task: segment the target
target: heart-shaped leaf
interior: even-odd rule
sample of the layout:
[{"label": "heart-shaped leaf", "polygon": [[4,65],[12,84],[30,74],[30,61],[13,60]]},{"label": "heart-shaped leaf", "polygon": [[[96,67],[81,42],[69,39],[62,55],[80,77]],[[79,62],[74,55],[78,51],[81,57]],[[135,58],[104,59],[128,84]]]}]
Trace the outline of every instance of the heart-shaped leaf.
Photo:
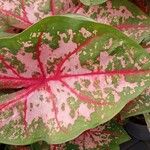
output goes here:
[{"label": "heart-shaped leaf", "polygon": [[0,89],[16,88],[20,91],[9,94],[0,97],[0,142],[18,144],[28,144],[39,140],[43,140],[49,143],[61,143],[72,139],[85,130],[103,123],[109,120],[120,111],[129,100],[136,97],[149,85],[150,79],[150,56],[143,48],[123,34],[109,26],[93,22],[79,16],[57,16],[46,18],[18,35],[10,38],[0,39]]},{"label": "heart-shaped leaf", "polygon": [[107,1],[108,0],[79,0],[85,5],[90,5],[88,6],[93,5],[101,4]]}]

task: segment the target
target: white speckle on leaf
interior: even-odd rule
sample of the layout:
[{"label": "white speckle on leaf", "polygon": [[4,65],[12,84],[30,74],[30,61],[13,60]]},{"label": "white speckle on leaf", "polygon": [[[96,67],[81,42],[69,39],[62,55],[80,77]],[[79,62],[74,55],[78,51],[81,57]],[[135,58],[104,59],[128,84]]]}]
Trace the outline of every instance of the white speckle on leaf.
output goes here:
[{"label": "white speckle on leaf", "polygon": [[84,38],[89,38],[92,34],[92,33],[88,31],[88,30],[83,27],[78,31],[83,35]]}]

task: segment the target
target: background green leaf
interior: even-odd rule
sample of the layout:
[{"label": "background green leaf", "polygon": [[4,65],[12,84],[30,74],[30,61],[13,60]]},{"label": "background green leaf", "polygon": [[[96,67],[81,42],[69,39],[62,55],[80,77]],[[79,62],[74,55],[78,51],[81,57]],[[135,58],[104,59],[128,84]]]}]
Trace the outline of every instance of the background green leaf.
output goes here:
[{"label": "background green leaf", "polygon": [[101,4],[107,1],[108,0],[79,0],[85,5],[90,5],[88,6],[93,5]]}]

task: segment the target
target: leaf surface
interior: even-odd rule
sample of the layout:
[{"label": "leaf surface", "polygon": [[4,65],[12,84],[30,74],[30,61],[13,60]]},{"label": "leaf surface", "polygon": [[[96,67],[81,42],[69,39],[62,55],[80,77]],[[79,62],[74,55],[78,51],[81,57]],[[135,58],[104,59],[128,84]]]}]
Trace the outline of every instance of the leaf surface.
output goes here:
[{"label": "leaf surface", "polygon": [[88,6],[84,6],[84,5],[77,1],[71,0],[64,1],[58,0],[57,1],[53,0],[43,0],[45,1],[39,0],[18,0],[14,0],[10,2],[9,0],[0,0],[0,10],[1,14],[0,21],[1,29],[4,31],[11,33],[13,29],[18,31],[16,33],[20,31],[20,29],[25,29],[45,17],[53,15],[61,15],[69,13],[74,14],[79,14],[88,17],[92,18],[97,22],[111,25],[125,33],[125,34],[139,42],[143,41],[142,40],[150,35],[150,18],[145,14],[137,7],[129,1],[125,0],[117,1],[119,0],[112,0],[114,1],[109,0],[105,3],[101,5]]},{"label": "leaf surface", "polygon": [[97,21],[97,22],[111,25],[115,27],[120,30],[128,36],[131,37],[137,41],[140,42],[145,38],[149,36],[150,34],[150,18],[137,7],[132,3],[127,0],[122,0],[120,1],[116,0],[110,1],[112,0],[108,0],[107,2],[101,5],[88,6],[84,6],[80,7],[76,13],[82,15],[92,18]]},{"label": "leaf surface", "polygon": [[77,150],[93,150],[97,149],[106,150],[106,149],[117,150],[117,149],[119,150],[119,144],[125,142],[130,139],[130,138],[126,132],[124,130],[121,125],[120,125],[113,121],[110,121],[106,123],[95,128],[88,130],[83,133],[78,137],[73,140],[70,141],[66,143],[58,145],[51,145],[50,148],[53,149],[55,148],[57,150],[63,149],[64,150],[72,150],[70,149]]},{"label": "leaf surface", "polygon": [[75,12],[78,8],[78,1],[70,0],[65,1],[59,0],[10,0],[0,0],[0,28],[5,31],[7,32],[11,32],[10,30],[14,27],[18,29],[25,29],[35,23],[48,16],[51,16],[61,14],[61,15],[64,14],[71,12]]},{"label": "leaf surface", "polygon": [[92,128],[109,120],[117,114],[125,105],[130,99],[134,99],[149,85],[150,79],[150,59],[149,55],[143,48],[123,34],[109,26],[90,21],[78,16],[68,17],[70,16],[57,16],[46,18],[36,24],[18,35],[10,38],[0,39],[0,89],[18,89],[19,91],[0,96],[0,140],[2,143],[17,144],[27,144],[41,140],[51,143],[62,143],[74,138],[87,129]]},{"label": "leaf surface", "polygon": [[94,5],[101,4],[107,1],[108,0],[79,0],[85,5],[89,5],[87,6]]},{"label": "leaf surface", "polygon": [[128,103],[123,109],[121,112],[121,115],[124,119],[125,118],[133,116],[138,115],[145,113],[149,113],[150,111],[150,89],[145,90],[140,96],[139,96],[133,100]]},{"label": "leaf surface", "polygon": [[[148,87],[142,94],[133,100],[130,101],[123,109],[120,114],[121,114],[122,117],[125,118],[133,116],[142,114],[146,114],[150,112],[150,88]],[[149,47],[149,43],[150,39],[146,39],[148,40],[144,40],[141,44],[150,55]]]}]

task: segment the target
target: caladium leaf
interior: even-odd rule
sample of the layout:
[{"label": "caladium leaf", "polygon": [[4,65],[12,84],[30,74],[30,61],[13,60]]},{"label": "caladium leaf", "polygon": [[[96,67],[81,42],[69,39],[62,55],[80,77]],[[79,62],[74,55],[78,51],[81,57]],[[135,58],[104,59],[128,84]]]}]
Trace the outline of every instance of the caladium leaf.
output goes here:
[{"label": "caladium leaf", "polygon": [[140,42],[146,37],[150,35],[150,18],[145,14],[136,6],[132,3],[126,0],[122,0],[120,1],[116,0],[110,1],[112,0],[108,0],[107,2],[102,5],[90,6],[84,6],[80,7],[76,13],[92,18],[98,22],[108,24],[114,26],[123,32],[130,37],[131,37],[137,41]]},{"label": "caladium leaf", "polygon": [[79,2],[75,0],[62,1],[60,0],[55,1],[53,0],[43,0],[45,1],[37,0],[27,0],[29,1],[23,0],[17,0],[13,1],[5,0],[0,0],[0,6],[1,18],[3,22],[1,25],[9,33],[13,26],[20,29],[24,29],[36,22],[47,16],[52,15],[60,14],[73,13],[78,13],[78,14],[90,17],[101,23],[111,24],[111,25],[115,26],[129,36],[132,37],[138,41],[142,41],[144,37],[149,35],[150,33],[149,29],[150,27],[150,19],[138,8],[133,4],[132,3],[125,0],[120,1],[116,0],[110,1],[112,0],[108,0],[105,4],[101,5],[92,6],[86,7],[88,6],[84,6]]},{"label": "caladium leaf", "polygon": [[147,127],[150,133],[150,113],[144,113],[144,117],[147,125]]},{"label": "caladium leaf", "polygon": [[[60,14],[65,14],[69,12],[76,12],[80,6],[79,2],[75,0],[68,0],[66,1],[58,0],[17,0],[0,0],[0,27],[3,31],[10,32],[14,26],[17,29],[25,29],[35,23],[44,18],[48,16]],[[79,7],[78,5],[79,3]]]},{"label": "caladium leaf", "polygon": [[28,144],[39,140],[43,140],[49,143],[61,143],[72,139],[85,130],[103,123],[109,120],[120,111],[129,100],[136,97],[149,85],[150,79],[150,56],[143,48],[120,32],[107,25],[99,24],[78,16],[57,16],[46,18],[36,24],[18,35],[11,38],[0,39],[0,89],[14,88],[20,90],[11,94],[0,97],[0,142],[18,144]]},{"label": "caladium leaf", "polygon": [[150,89],[145,90],[140,96],[139,96],[133,100],[128,103],[123,109],[120,114],[121,114],[122,117],[125,118],[137,115],[140,115],[141,114],[150,112]]},{"label": "caladium leaf", "polygon": [[[133,100],[128,103],[123,109],[120,114],[121,114],[122,118],[125,118],[133,116],[142,114],[147,113],[149,113],[150,111],[150,88],[147,88],[142,94]],[[145,49],[146,47],[146,51],[150,54],[149,46],[150,38],[145,39],[144,42],[143,40],[141,44]]]},{"label": "caladium leaf", "polygon": [[88,6],[93,5],[101,4],[107,1],[108,0],[79,0],[85,5],[90,5]]},{"label": "caladium leaf", "polygon": [[[30,148],[29,146],[23,147],[25,146],[10,146],[9,150],[22,150],[23,148],[26,150],[84,150],[94,150],[97,148],[106,150],[106,148],[108,148],[112,150],[119,150],[119,144],[124,142],[130,139],[130,138],[126,132],[124,130],[121,125],[117,123],[113,120],[112,120],[108,122],[95,128],[88,130],[83,133],[78,137],[73,140],[70,141],[62,144],[54,144],[50,145],[45,142],[40,141],[30,145]],[[86,140],[83,140],[84,139]]]},{"label": "caladium leaf", "polygon": [[120,144],[130,139],[130,138],[127,133],[126,133],[122,127],[122,126],[117,123],[113,121],[111,121],[92,129],[88,130],[81,134],[80,136],[75,139],[64,144],[56,145],[52,145],[51,144],[50,149],[61,150],[92,150],[99,149],[104,150],[108,149],[113,150],[119,150],[119,144]]}]

